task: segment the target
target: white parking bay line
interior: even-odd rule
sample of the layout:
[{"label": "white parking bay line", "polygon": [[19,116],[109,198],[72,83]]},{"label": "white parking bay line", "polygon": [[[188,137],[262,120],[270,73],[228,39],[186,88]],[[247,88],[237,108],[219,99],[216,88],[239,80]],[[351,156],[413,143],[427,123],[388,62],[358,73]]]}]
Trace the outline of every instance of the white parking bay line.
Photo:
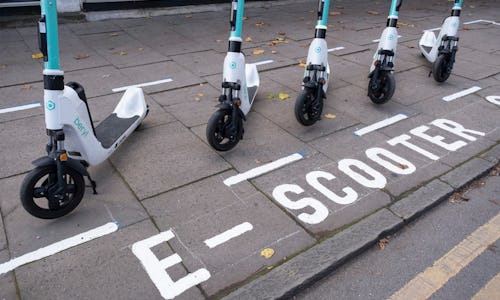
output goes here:
[{"label": "white parking bay line", "polygon": [[240,182],[256,177],[274,170],[282,167],[286,165],[302,159],[304,155],[299,153],[295,153],[291,155],[277,160],[250,170],[228,178],[223,181],[226,186],[231,186]]},{"label": "white parking bay line", "polygon": [[452,101],[459,98],[473,93],[482,89],[478,86],[474,86],[470,88],[453,94],[448,96],[443,97],[442,99],[447,102]]},{"label": "white parking bay line", "polygon": [[3,274],[15,269],[20,266],[27,264],[52,255],[70,248],[109,234],[118,230],[118,224],[111,222],[88,231],[52,244],[21,256],[4,263],[0,264],[0,274]]},{"label": "white parking bay line", "polygon": [[39,107],[41,106],[41,102],[35,102],[29,104],[17,106],[0,109],[0,114],[12,112],[17,111],[25,110],[34,108]]},{"label": "white parking bay line", "polygon": [[250,63],[256,66],[267,64],[273,63],[275,61],[273,60],[266,60],[257,62],[253,63]]},{"label": "white parking bay line", "polygon": [[481,20],[476,20],[462,23],[466,25],[477,23],[489,23],[495,25],[500,25],[500,23],[495,22],[490,20],[486,20],[480,19]]},{"label": "white parking bay line", "polygon": [[217,246],[230,240],[231,239],[241,235],[242,234],[253,229],[253,225],[248,222],[244,222],[224,232],[204,241],[204,242],[209,248],[213,248]]},{"label": "white parking bay line", "polygon": [[156,85],[164,83],[172,82],[173,80],[170,78],[165,78],[165,79],[149,82],[133,85],[116,88],[112,89],[113,92],[119,92],[127,90],[128,88],[135,87],[139,87],[139,88]]},{"label": "white parking bay line", "polygon": [[391,125],[407,118],[409,118],[404,114],[398,114],[394,116],[383,120],[365,127],[358,130],[354,132],[355,135],[360,136],[387,126]]},{"label": "white parking bay line", "polygon": [[328,52],[338,51],[341,50],[345,49],[345,47],[341,46],[337,47],[329,49],[328,48]]}]

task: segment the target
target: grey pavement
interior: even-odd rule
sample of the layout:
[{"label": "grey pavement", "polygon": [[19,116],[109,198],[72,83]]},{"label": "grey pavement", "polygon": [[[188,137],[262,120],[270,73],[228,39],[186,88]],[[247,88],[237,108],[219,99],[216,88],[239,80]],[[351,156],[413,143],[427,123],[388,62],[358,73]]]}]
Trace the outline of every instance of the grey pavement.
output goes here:
[{"label": "grey pavement", "polygon": [[[20,204],[19,188],[23,179],[33,167],[31,161],[44,155],[45,136],[43,107],[0,113],[0,213],[0,266],[16,258],[113,221],[119,225],[118,231],[21,266],[0,276],[0,299],[162,299],[161,289],[167,287],[180,299],[233,298],[260,299],[290,296],[374,244],[382,236],[404,226],[499,163],[500,107],[486,98],[500,95],[500,25],[498,0],[465,1],[462,13],[458,56],[450,79],[438,85],[428,74],[432,66],[420,55],[417,44],[423,30],[438,27],[451,10],[450,1],[406,1],[400,10],[399,42],[395,66],[396,92],[387,104],[373,105],[367,96],[369,64],[389,12],[387,1],[332,1],[327,40],[329,48],[345,47],[328,55],[332,73],[321,121],[305,128],[295,120],[293,108],[300,90],[307,47],[314,34],[316,0],[282,2],[274,1],[246,7],[242,44],[248,63],[272,59],[275,63],[259,66],[261,85],[245,124],[245,136],[233,150],[222,154],[210,148],[204,136],[207,120],[216,109],[229,30],[229,4],[221,11],[87,22],[63,18],[60,25],[61,63],[67,81],[76,81],[84,85],[95,124],[103,120],[122,96],[111,89],[170,78],[174,81],[143,88],[151,111],[140,127],[106,162],[88,169],[97,182],[97,196],[87,187],[83,201],[70,215],[56,220],[38,220],[27,213]],[[34,26],[11,22],[0,27],[0,110],[43,100],[42,61],[31,57],[38,52]],[[296,153],[301,153],[304,158],[276,170],[228,187],[223,180]],[[174,234],[150,250],[156,259],[170,258],[155,275],[148,270],[149,265],[132,251],[140,242],[160,234]],[[402,113],[407,119],[360,136],[353,134],[359,129]],[[478,85],[481,90],[446,103],[442,98]],[[213,247],[207,242],[244,226],[244,230]],[[193,276],[201,270],[209,276]],[[255,49],[265,50],[263,54],[253,54]]]}]

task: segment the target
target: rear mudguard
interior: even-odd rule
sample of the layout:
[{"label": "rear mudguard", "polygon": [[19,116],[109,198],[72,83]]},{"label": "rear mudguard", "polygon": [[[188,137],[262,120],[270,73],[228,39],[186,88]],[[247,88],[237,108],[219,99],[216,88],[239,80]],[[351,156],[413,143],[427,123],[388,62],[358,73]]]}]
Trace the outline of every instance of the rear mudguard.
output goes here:
[{"label": "rear mudguard", "polygon": [[[78,172],[83,176],[85,176],[89,177],[89,174],[87,170],[80,162],[80,161],[74,159],[68,158],[68,160],[64,162],[63,163],[63,167],[64,165],[68,166]],[[33,161],[32,164],[38,167],[42,167],[47,166],[56,165],[56,161],[53,159],[47,156],[43,157],[41,157]]]}]

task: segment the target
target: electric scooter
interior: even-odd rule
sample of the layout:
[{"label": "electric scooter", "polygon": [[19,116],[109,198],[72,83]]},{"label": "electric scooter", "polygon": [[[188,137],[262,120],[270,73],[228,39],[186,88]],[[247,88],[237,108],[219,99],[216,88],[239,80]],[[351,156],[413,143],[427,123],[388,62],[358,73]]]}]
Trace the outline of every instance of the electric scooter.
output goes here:
[{"label": "electric scooter", "polygon": [[373,57],[373,61],[370,68],[370,72],[369,76],[370,80],[368,86],[368,96],[370,97],[371,101],[377,104],[382,104],[391,99],[395,91],[396,83],[394,77],[394,64],[398,37],[397,26],[399,9],[402,3],[402,0],[392,0],[386,27],[383,32],[379,41],[377,49]]},{"label": "electric scooter", "polygon": [[326,98],[326,94],[328,86],[330,74],[330,69],[328,61],[328,50],[327,43],[325,39],[327,27],[329,10],[329,0],[319,0],[317,25],[315,27],[315,36],[309,47],[302,87],[302,91],[297,98],[295,105],[295,115],[298,122],[305,126],[313,125],[316,121],[320,120],[323,108],[323,103]]},{"label": "electric scooter", "polygon": [[77,207],[84,195],[85,189],[85,183],[84,176],[88,177],[95,194],[97,185],[91,178],[87,170],[87,166],[99,164],[109,157],[142,122],[148,111],[142,90],[138,88],[131,88],[127,90],[111,115],[94,127],[83,87],[75,82],[64,84],[64,72],[60,69],[57,12],[57,0],[41,0],[41,18],[38,23],[39,35],[39,46],[44,58],[44,107],[46,130],[48,137],[48,142],[46,146],[47,156],[36,159],[33,163],[36,167],[26,175],[20,189],[20,196],[23,207],[31,214],[36,217],[46,219],[58,218],[67,214]]},{"label": "electric scooter", "polygon": [[246,116],[250,110],[257,92],[259,85],[259,76],[255,64],[246,64],[244,55],[241,51],[242,40],[241,36],[244,10],[244,0],[232,0],[232,5],[230,19],[231,30],[230,34],[228,50],[224,60],[223,71],[222,93],[219,99],[218,109],[209,119],[206,129],[206,136],[209,143],[213,148],[219,151],[227,151],[236,146],[238,142],[242,139],[244,131],[243,126],[243,121],[246,121]]},{"label": "electric scooter", "polygon": [[437,39],[433,31],[424,31],[424,33],[419,41],[419,47],[423,55],[429,62],[433,63],[432,69],[428,76],[432,73],[434,78],[437,82],[443,82],[447,80],[451,73],[455,59],[456,53],[458,49],[457,45],[459,39],[457,35],[462,4],[463,0],[455,0],[450,16],[446,18],[442,24]]}]

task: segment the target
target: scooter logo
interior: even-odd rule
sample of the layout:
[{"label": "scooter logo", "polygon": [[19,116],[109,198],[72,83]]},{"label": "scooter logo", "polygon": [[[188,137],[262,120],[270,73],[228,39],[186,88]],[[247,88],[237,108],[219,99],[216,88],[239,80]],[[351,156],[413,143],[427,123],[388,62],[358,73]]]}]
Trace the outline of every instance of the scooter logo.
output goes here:
[{"label": "scooter logo", "polygon": [[230,67],[231,69],[235,69],[237,65],[236,62],[232,61],[230,65]]},{"label": "scooter logo", "polygon": [[322,49],[320,48],[322,47],[316,47],[315,50],[316,53],[320,53]]},{"label": "scooter logo", "polygon": [[391,33],[388,37],[388,40],[393,40],[394,39],[394,35],[392,34]]},{"label": "scooter logo", "polygon": [[52,100],[49,100],[47,103],[46,108],[51,111],[55,109],[56,105],[55,104]]},{"label": "scooter logo", "polygon": [[86,137],[89,133],[89,132],[86,128],[84,124],[80,121],[78,117],[73,122],[76,127],[79,131],[82,136]]}]

